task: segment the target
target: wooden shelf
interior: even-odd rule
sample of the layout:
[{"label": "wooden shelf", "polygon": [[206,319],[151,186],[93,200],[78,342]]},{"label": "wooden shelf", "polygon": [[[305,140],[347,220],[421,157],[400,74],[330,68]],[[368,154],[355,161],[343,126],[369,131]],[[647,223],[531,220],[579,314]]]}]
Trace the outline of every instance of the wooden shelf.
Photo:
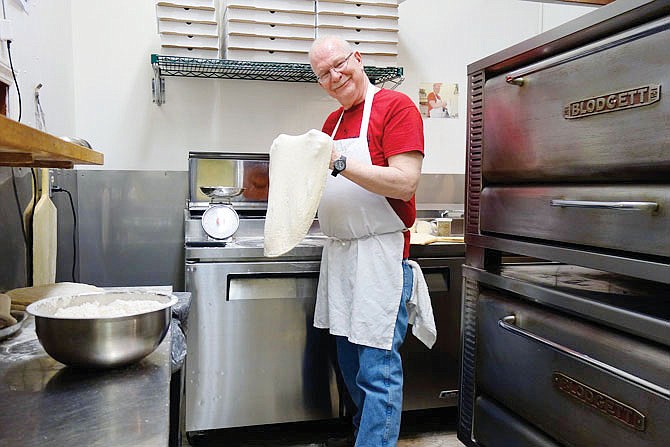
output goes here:
[{"label": "wooden shelf", "polygon": [[0,166],[70,168],[77,164],[102,165],[104,161],[104,155],[86,147],[74,144],[5,117],[0,115]]}]

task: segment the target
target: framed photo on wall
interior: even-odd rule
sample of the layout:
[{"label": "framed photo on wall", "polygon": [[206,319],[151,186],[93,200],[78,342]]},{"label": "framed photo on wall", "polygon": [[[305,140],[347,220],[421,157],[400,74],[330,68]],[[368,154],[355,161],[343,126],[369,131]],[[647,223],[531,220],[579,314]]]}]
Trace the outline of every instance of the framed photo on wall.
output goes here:
[{"label": "framed photo on wall", "polygon": [[458,118],[458,103],[459,89],[457,83],[437,82],[423,82],[419,84],[419,106],[421,113],[424,118]]}]

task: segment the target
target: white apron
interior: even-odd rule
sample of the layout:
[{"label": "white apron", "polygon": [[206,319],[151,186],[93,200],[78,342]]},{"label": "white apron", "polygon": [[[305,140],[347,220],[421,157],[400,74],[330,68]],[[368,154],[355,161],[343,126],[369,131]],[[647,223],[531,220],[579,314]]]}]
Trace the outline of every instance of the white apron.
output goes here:
[{"label": "white apron", "polygon": [[[314,326],[318,328],[329,328],[331,334],[347,337],[353,343],[383,349],[391,349],[403,283],[402,263],[405,225],[390,205],[386,197],[368,191],[342,176],[328,177],[318,210],[321,230],[329,237],[323,250],[314,319]],[[368,124],[374,95],[379,89],[370,84],[367,89],[359,137],[334,141],[335,150],[343,154],[349,159],[372,164],[367,139]],[[332,135],[333,139],[341,122],[341,117]]]}]

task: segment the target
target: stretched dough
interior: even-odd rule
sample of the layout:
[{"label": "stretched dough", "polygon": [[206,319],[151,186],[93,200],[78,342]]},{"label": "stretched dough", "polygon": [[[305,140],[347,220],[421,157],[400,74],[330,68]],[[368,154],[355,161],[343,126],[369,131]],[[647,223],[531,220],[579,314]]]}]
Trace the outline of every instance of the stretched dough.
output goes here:
[{"label": "stretched dough", "polygon": [[268,206],[264,230],[264,254],[268,257],[280,256],[292,249],[303,240],[313,222],[325,185],[332,148],[332,139],[325,133],[313,129],[305,134],[297,136],[281,134],[274,140],[270,150]]}]

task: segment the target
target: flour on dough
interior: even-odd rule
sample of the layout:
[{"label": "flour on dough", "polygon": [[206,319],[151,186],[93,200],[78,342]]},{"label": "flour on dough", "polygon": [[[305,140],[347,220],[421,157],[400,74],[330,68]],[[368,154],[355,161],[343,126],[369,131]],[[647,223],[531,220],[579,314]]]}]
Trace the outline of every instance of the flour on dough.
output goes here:
[{"label": "flour on dough", "polygon": [[297,136],[279,135],[274,141],[270,150],[268,204],[264,232],[264,255],[270,257],[280,256],[292,249],[303,240],[313,222],[325,185],[332,148],[332,139],[325,133],[313,129],[305,134]]},{"label": "flour on dough", "polygon": [[41,299],[57,296],[67,296],[102,291],[103,289],[89,284],[66,282],[61,282],[57,283],[49,284],[44,285],[14,289],[5,293],[11,297],[13,307],[20,306],[26,306]]}]

